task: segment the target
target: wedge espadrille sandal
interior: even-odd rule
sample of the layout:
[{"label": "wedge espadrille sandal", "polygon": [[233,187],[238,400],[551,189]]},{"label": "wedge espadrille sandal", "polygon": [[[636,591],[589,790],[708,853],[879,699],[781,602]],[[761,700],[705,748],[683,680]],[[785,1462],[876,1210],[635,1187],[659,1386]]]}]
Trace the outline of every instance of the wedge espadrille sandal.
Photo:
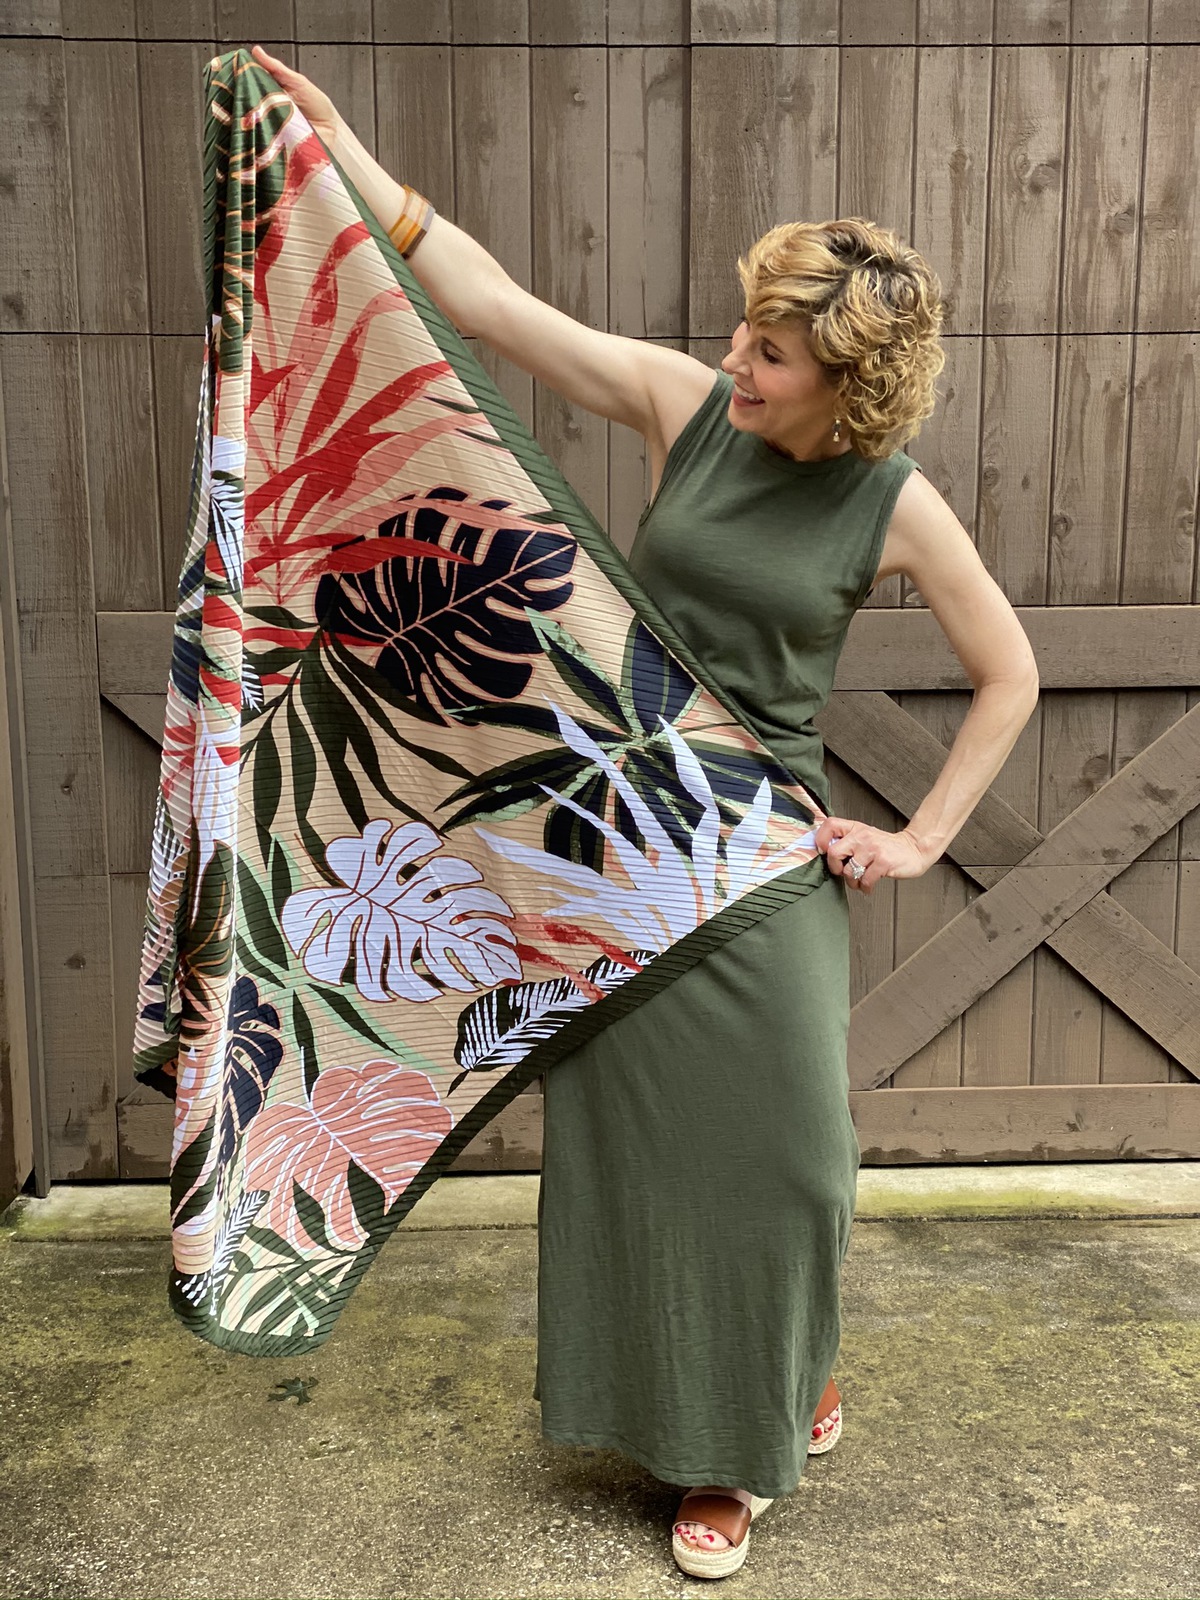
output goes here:
[{"label": "wedge espadrille sandal", "polygon": [[[672,1531],[672,1554],[678,1566],[689,1575],[714,1579],[728,1576],[741,1568],[748,1552],[750,1522],[773,1503],[773,1499],[751,1496],[749,1505],[732,1495],[710,1490],[690,1489],[683,1495]],[[680,1523],[698,1521],[731,1541],[727,1547],[708,1550],[686,1543],[677,1532]]]}]

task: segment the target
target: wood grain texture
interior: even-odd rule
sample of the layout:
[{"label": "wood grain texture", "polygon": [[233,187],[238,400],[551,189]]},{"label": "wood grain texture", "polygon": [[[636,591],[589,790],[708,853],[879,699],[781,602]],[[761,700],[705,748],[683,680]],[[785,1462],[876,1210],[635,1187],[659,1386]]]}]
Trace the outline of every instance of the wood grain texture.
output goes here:
[{"label": "wood grain texture", "polygon": [[689,264],[689,335],[728,337],[743,315],[744,298],[733,263],[762,233],[775,224],[800,218],[823,219],[837,215],[838,147],[838,50],[831,48],[762,50],[731,46],[693,51],[691,77]]},{"label": "wood grain texture", "polygon": [[851,1082],[855,1088],[873,1088],[1030,951],[1109,883],[1150,837],[1156,837],[1200,804],[1200,719],[1191,711],[1048,833],[1021,861],[879,984],[851,1013]]},{"label": "wood grain texture", "polygon": [[370,154],[377,154],[375,65],[376,53],[370,44],[300,42],[297,47],[297,69],[314,81],[330,96],[341,115]]},{"label": "wood grain texture", "polygon": [[1180,1086],[1116,1086],[937,1089],[851,1092],[849,1102],[864,1165],[994,1162],[1188,1159],[1200,1145],[1200,1093]]},{"label": "wood grain texture", "polygon": [[[939,984],[971,951],[949,935],[1076,805],[1087,805],[1200,703],[1200,560],[1196,559],[1198,126],[1194,114],[1200,11],[1186,0],[637,0],[261,0],[21,0],[0,29],[0,379],[10,406],[15,568],[38,882],[90,884],[78,933],[88,981],[110,962],[119,1097],[132,1090],[129,1031],[149,817],[194,440],[203,307],[199,271],[201,77],[213,52],[261,38],[328,88],[369,148],[487,248],[516,280],[589,326],[685,348],[715,367],[743,310],[734,258],[775,222],[861,214],[895,228],[937,271],[948,306],[937,410],[906,448],[955,512],[1013,605],[1038,657],[1043,699],[954,847],[924,878],[851,898],[853,999],[866,1005],[905,961],[936,957],[918,1006],[943,1018],[884,1081],[925,1097],[923,1159],[998,1159],[1025,1115],[958,1098],[956,1086],[1016,1096],[1113,1093],[1150,1084],[1152,1122],[1169,1090],[1191,1091],[1200,947],[1200,805],[1154,835],[1128,834],[1109,881],[948,1018]],[[920,592],[903,575],[878,586],[849,632],[828,717],[830,783],[839,812],[894,829],[922,800],[968,707],[970,685]],[[629,549],[649,484],[644,440],[554,395],[477,338],[477,357],[622,550]],[[65,1086],[55,1104],[56,1165],[75,1171],[138,1170],[133,1129],[145,1107],[99,1104],[95,1061],[64,1035]],[[1128,1153],[1133,1099],[1104,1146],[1055,1134],[1045,1149]],[[130,126],[133,106],[141,125],[116,163],[110,128]],[[1012,916],[1035,918],[1033,881]],[[94,1151],[83,1124],[108,1119]],[[511,1142],[536,1168],[537,1140]]]},{"label": "wood grain texture", "polygon": [[990,333],[1050,333],[1056,328],[1059,292],[1069,57],[1064,47],[996,51],[994,64],[995,94],[991,163],[992,172],[988,228],[988,286],[985,329]]},{"label": "wood grain texture", "polygon": [[206,299],[202,278],[202,230],[203,72],[216,47],[211,38],[198,43],[140,43],[138,51],[143,126],[154,133],[142,141],[145,178],[145,214],[150,302],[150,329],[157,334],[195,334],[203,331]]},{"label": "wood grain texture", "polygon": [[1195,87],[1200,66],[1200,46],[1178,46],[1169,50],[1157,46],[1150,51],[1149,92],[1145,138],[1145,185],[1140,276],[1138,286],[1137,319],[1139,329],[1148,332],[1194,329],[1200,293],[1200,252],[1195,248],[1200,221],[1200,192],[1195,178],[1200,165],[1200,120],[1195,113]]},{"label": "wood grain texture", "polygon": [[[1191,684],[1200,650],[1200,607],[1115,607],[1017,608],[1015,612],[1035,651],[1043,690],[1112,688],[1132,684],[1146,689]],[[928,609],[867,611],[864,607],[852,620],[835,676],[835,691],[969,690],[971,684]],[[165,693],[165,673],[170,654],[171,612],[100,614],[97,619],[103,690],[107,693]],[[478,357],[500,361],[480,343]]]},{"label": "wood grain texture", "polygon": [[1063,334],[1090,332],[1107,334],[1132,328],[1139,231],[1142,136],[1147,61],[1144,48],[1094,47],[1075,50],[1069,117],[1062,302],[1059,326]]},{"label": "wood grain texture", "polygon": [[[533,265],[532,293],[588,326],[603,329],[607,321],[608,288],[607,277],[607,66],[604,50],[595,48],[532,49],[531,55],[533,209],[532,214]],[[534,381],[535,435],[600,524],[607,524],[607,427],[604,419]]]},{"label": "wood grain texture", "polygon": [[943,335],[977,334],[983,329],[983,310],[992,51],[964,47],[921,50],[916,95],[916,121],[913,158],[916,202],[911,224],[910,242],[936,270],[947,309]]},{"label": "wood grain texture", "polygon": [[0,331],[70,331],[79,327],[63,46],[60,40],[26,38],[0,41]]},{"label": "wood grain texture", "polygon": [[137,54],[135,43],[69,42],[64,48],[69,117],[72,213],[74,221],[80,329],[90,333],[143,333],[148,327],[147,264],[142,210],[143,180],[140,138],[130,137],[131,111],[136,118],[139,101]]},{"label": "wood grain texture", "polygon": [[679,45],[687,43],[689,0],[607,0],[607,39],[611,46],[648,46]]},{"label": "wood grain texture", "polygon": [[609,271],[607,328],[618,335],[668,337],[683,327],[686,315],[687,255],[684,223],[686,190],[680,179],[685,164],[688,61],[682,49],[611,49],[607,54],[609,111],[608,170],[608,249]]},{"label": "wood grain texture", "polygon": [[377,134],[377,159],[389,174],[426,196],[438,212],[466,227],[457,214],[454,165],[454,141],[446,131],[454,127],[453,58],[449,45],[380,45],[373,51]]},{"label": "wood grain texture", "polygon": [[156,610],[162,603],[161,540],[154,434],[150,339],[140,335],[85,335],[80,338],[81,389],[95,605],[103,609]]}]

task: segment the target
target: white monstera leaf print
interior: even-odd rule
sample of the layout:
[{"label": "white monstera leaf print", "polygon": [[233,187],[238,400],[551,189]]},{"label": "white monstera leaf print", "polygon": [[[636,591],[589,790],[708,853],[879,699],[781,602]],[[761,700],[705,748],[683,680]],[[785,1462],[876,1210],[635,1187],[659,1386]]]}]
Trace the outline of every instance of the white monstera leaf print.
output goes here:
[{"label": "white monstera leaf print", "polygon": [[[337,837],[326,846],[327,861],[345,887],[301,889],[286,900],[281,920],[284,933],[311,978],[340,985],[351,952],[355,957],[355,986],[365,999],[383,1003],[399,998],[418,1002],[432,1000],[442,991],[417,969],[417,960],[443,986],[463,992],[522,977],[510,907],[500,896],[482,886],[482,874],[468,861],[440,853],[441,841],[427,824],[371,819],[360,837]],[[409,871],[423,857],[430,857],[416,871]]]}]

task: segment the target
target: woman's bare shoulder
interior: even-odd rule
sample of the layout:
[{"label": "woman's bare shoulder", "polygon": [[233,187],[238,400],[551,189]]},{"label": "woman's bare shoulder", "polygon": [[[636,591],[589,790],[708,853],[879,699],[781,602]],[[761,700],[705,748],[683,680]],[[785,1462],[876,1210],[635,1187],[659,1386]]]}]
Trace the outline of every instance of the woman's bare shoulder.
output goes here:
[{"label": "woman's bare shoulder", "polygon": [[643,347],[645,383],[650,396],[653,431],[645,434],[652,453],[665,455],[688,421],[709,396],[719,379],[719,372],[684,352],[646,342]]}]

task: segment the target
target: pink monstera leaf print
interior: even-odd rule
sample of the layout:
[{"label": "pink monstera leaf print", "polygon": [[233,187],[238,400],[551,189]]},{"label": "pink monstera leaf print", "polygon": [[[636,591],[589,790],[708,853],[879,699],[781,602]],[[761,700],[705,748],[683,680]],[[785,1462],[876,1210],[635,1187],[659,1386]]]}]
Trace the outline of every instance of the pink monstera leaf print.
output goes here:
[{"label": "pink monstera leaf print", "polygon": [[[327,861],[343,886],[302,889],[285,901],[281,922],[286,937],[312,978],[339,985],[351,953],[355,958],[355,985],[363,998],[380,1003],[401,999],[420,1002],[435,999],[444,987],[463,992],[522,977],[510,907],[500,896],[482,886],[482,875],[468,860],[440,854],[439,836],[421,821],[395,825],[390,818],[370,820],[361,837],[338,837],[326,847]],[[432,857],[413,871],[421,857]]]},{"label": "pink monstera leaf print", "polygon": [[[301,1252],[326,1243],[335,1250],[359,1250],[368,1236],[355,1215],[349,1167],[352,1161],[381,1187],[387,1207],[392,1205],[454,1126],[454,1116],[440,1100],[428,1075],[380,1057],[356,1066],[335,1065],[325,1068],[317,1077],[308,1103],[281,1102],[267,1107],[250,1124],[247,1136],[245,1182],[247,1190],[270,1190],[270,1199],[256,1219]],[[325,1240],[312,1240],[294,1205],[294,1184],[298,1185],[323,1211]]]}]

